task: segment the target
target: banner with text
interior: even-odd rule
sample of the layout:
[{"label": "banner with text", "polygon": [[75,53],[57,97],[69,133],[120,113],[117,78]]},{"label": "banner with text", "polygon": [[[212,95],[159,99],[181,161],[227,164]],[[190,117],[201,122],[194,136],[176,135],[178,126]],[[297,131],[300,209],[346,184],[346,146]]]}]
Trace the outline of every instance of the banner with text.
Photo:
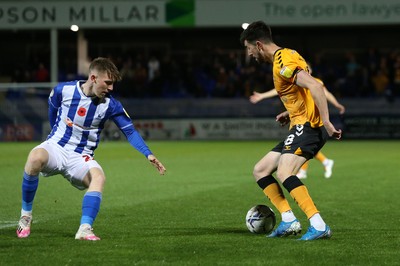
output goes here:
[{"label": "banner with text", "polygon": [[397,0],[338,0],[334,1],[328,0],[304,0],[300,1],[294,0],[279,1],[269,0],[233,1],[226,0],[224,1],[203,0],[197,2],[196,13],[196,26],[231,26],[240,25],[245,22],[250,22],[259,20],[263,20],[270,25],[291,26],[316,25],[330,25],[395,24],[400,23],[400,2]]},{"label": "banner with text", "polygon": [[72,25],[77,25],[81,28],[134,28],[159,27],[212,27],[216,26],[239,27],[244,22],[251,22],[257,20],[264,20],[270,25],[290,26],[313,25],[347,25],[396,24],[400,23],[400,2],[396,0],[338,0],[334,1],[328,0],[304,0],[300,1],[292,0],[280,1],[272,0],[166,0],[126,1],[115,1],[0,1],[0,29],[35,29],[68,28]]},{"label": "banner with text", "polygon": [[170,27],[177,27],[181,26],[186,27],[194,25],[194,0],[181,1],[179,0],[151,0],[147,1],[44,1],[2,1],[0,4],[0,29],[39,29],[62,28],[70,28],[71,25],[76,25],[82,28],[117,28]]},{"label": "banner with text", "polygon": [[263,139],[281,139],[288,131],[288,127],[280,127],[274,118],[262,118],[258,119],[177,119],[165,120],[161,119],[147,120],[141,120],[135,121],[135,126],[144,138],[149,139],[200,140],[228,140],[233,139],[240,140]]}]

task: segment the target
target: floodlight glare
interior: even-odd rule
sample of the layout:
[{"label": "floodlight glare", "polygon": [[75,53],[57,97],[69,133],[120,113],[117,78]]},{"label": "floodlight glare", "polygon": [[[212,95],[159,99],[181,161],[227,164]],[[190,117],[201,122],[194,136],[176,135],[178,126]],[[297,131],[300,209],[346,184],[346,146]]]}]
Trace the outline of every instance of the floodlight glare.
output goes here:
[{"label": "floodlight glare", "polygon": [[79,30],[79,26],[75,25],[71,25],[70,30],[71,28],[71,31],[77,32]]}]

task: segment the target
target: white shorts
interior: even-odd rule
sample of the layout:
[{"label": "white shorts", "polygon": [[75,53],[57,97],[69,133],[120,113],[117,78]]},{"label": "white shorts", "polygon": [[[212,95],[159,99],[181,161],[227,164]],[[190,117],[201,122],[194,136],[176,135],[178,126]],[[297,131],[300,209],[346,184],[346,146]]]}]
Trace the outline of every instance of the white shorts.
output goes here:
[{"label": "white shorts", "polygon": [[45,141],[33,149],[41,148],[45,149],[49,155],[49,159],[47,165],[42,169],[41,174],[46,177],[55,175],[60,174],[65,178],[75,187],[81,190],[88,188],[84,185],[83,180],[86,175],[91,168],[98,168],[102,170],[101,166],[89,155],[84,154],[80,154],[73,151],[69,151],[57,144],[47,141]]}]

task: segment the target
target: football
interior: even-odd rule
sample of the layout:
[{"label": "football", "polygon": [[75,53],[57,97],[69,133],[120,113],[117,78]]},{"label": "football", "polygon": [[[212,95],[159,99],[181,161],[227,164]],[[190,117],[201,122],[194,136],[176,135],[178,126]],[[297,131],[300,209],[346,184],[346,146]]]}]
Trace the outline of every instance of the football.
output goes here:
[{"label": "football", "polygon": [[265,234],[270,233],[273,229],[276,223],[276,218],[275,214],[271,208],[265,205],[256,205],[251,208],[247,213],[246,218],[246,225],[248,229],[251,233],[261,234]]}]

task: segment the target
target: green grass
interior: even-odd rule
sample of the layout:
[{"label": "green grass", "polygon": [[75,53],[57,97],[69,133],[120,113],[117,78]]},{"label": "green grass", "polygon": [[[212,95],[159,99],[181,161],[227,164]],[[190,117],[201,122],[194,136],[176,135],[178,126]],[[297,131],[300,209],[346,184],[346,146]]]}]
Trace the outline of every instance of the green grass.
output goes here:
[{"label": "green grass", "polygon": [[[94,225],[95,233],[103,239],[97,242],[74,241],[74,235],[79,225],[81,202],[84,192],[75,189],[60,176],[41,178],[34,206],[34,221],[29,239],[17,239],[15,231],[20,209],[20,196],[22,173],[27,154],[36,143],[0,143],[1,190],[0,197],[0,265],[216,265],[399,265],[400,234],[398,229],[400,192],[399,141],[329,141],[322,151],[336,162],[332,179],[323,179],[323,168],[317,160],[311,161],[308,177],[304,182],[307,186],[324,219],[332,227],[333,237],[329,240],[322,240],[307,242],[295,241],[296,237],[273,239],[249,233],[244,222],[247,210],[254,205],[261,204],[272,206],[255,183],[251,175],[253,166],[275,143],[267,141],[239,142],[149,142],[150,147],[167,168],[167,174],[161,177],[145,159],[126,142],[103,142],[95,155],[106,173],[107,177],[101,210]],[[309,222],[290,198],[291,204],[305,231]]]}]

